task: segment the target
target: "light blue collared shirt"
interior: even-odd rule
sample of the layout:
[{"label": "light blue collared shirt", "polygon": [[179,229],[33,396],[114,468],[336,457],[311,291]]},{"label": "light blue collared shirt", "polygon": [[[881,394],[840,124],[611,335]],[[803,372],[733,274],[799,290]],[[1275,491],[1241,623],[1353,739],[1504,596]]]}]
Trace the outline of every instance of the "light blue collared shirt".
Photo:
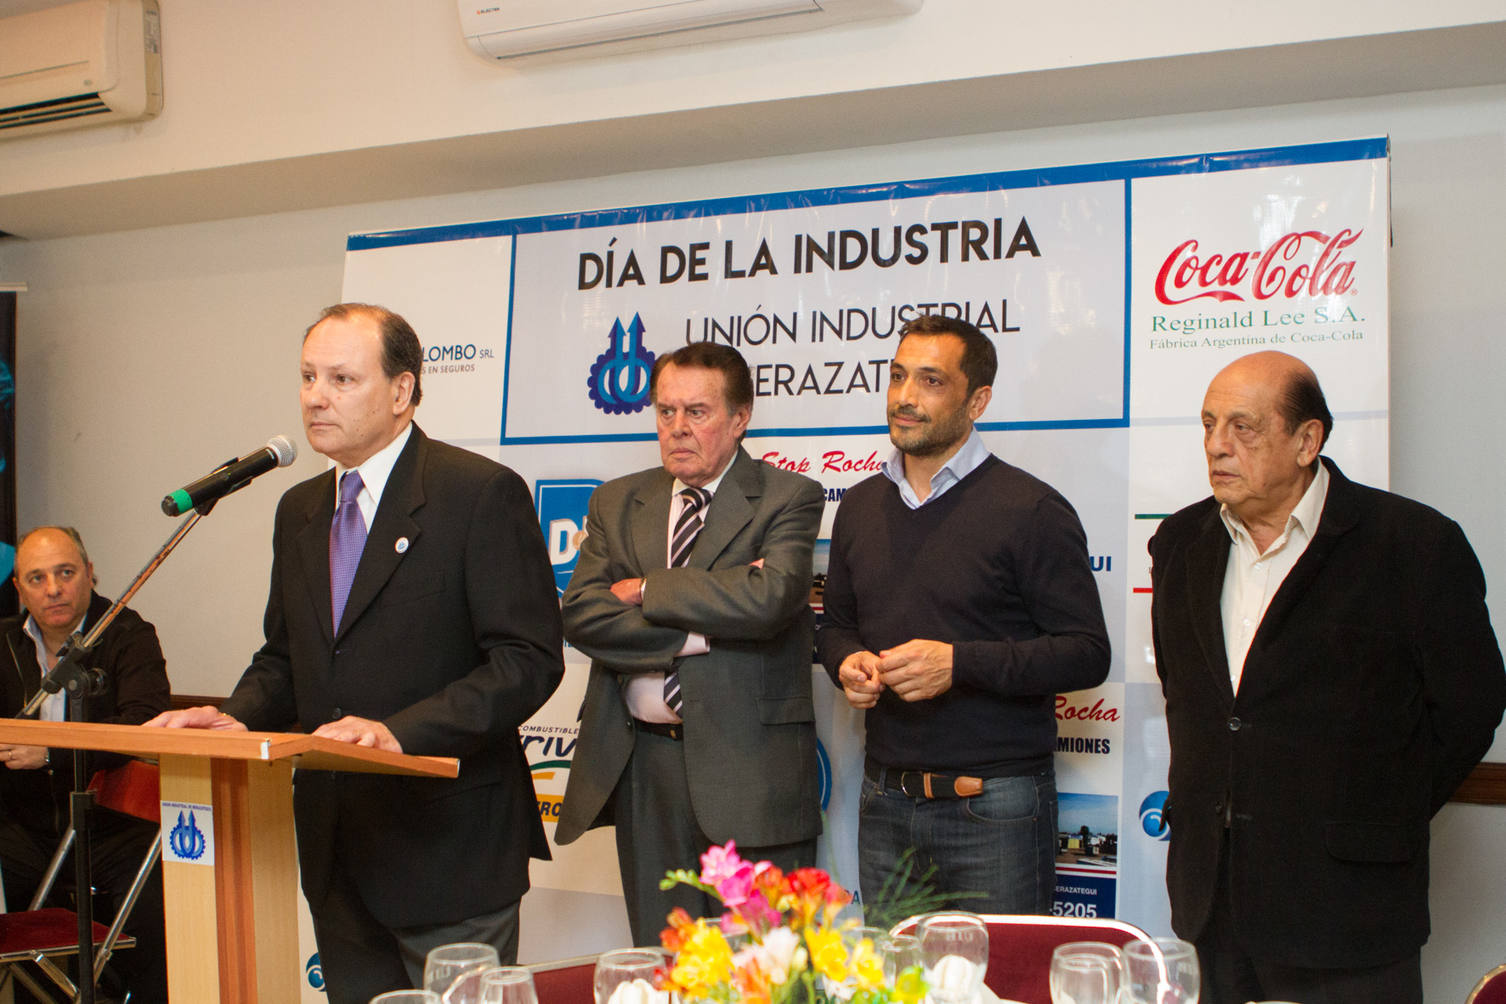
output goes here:
[{"label": "light blue collared shirt", "polygon": [[[49,651],[40,627],[32,615],[28,612],[23,628],[33,641],[41,678],[45,678],[52,668],[49,664]],[[61,722],[67,719],[66,690],[61,690],[44,698],[38,712],[38,720]],[[82,633],[87,619],[87,611],[85,616],[75,628],[73,633]]]},{"label": "light blue collared shirt", "polygon": [[968,438],[963,445],[930,479],[930,494],[923,500],[919,498],[904,475],[904,454],[896,448],[882,466],[883,473],[898,487],[902,501],[912,510],[935,500],[980,466],[992,454],[983,443],[977,429],[973,428]]}]

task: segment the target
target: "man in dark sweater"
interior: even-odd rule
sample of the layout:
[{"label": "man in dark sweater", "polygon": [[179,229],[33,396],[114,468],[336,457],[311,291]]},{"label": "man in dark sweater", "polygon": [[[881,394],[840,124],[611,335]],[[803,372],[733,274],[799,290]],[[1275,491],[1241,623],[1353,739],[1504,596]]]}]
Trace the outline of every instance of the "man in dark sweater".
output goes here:
[{"label": "man in dark sweater", "polygon": [[1082,525],[1070,504],[1050,486],[991,455],[972,426],[989,403],[998,358],[990,340],[966,321],[927,315],[905,324],[891,365],[887,415],[894,452],[882,472],[852,487],[843,497],[833,528],[819,657],[853,707],[866,709],[867,742],[859,828],[860,885],[865,902],[873,905],[905,852],[913,849],[909,883],[889,890],[888,899],[916,891],[913,881],[934,866],[930,887],[948,893],[982,893],[955,904],[978,912],[1045,913],[1052,907],[1057,829],[1054,694],[1098,685],[1108,675],[1110,652],[1097,586],[1092,577]]},{"label": "man in dark sweater", "polygon": [[[43,674],[58,662],[58,652],[74,631],[86,630],[108,611],[110,601],[93,593],[94,573],[77,531],[69,527],[40,527],[27,533],[17,545],[14,580],[25,611],[0,622],[5,647],[0,655],[0,715],[15,716],[39,689]],[[86,776],[124,761],[117,755],[0,743],[0,864],[7,907],[13,911],[25,910],[68,823],[74,755],[87,757]],[[87,664],[104,672],[104,692],[83,698],[83,719],[92,722],[139,725],[169,707],[170,690],[163,656],[154,627],[129,608],[123,608],[102,635]],[[123,930],[137,939],[137,946],[114,955],[110,963],[135,1002],[163,1002],[167,993],[160,867],[148,880]],[[158,829],[152,824],[100,808],[92,814],[92,877],[95,888],[118,897],[126,892]],[[44,701],[38,716],[44,720],[65,720],[67,698],[62,691]],[[47,905],[72,905],[62,894],[73,874],[70,858]],[[97,919],[107,920],[113,915],[106,909]]]}]

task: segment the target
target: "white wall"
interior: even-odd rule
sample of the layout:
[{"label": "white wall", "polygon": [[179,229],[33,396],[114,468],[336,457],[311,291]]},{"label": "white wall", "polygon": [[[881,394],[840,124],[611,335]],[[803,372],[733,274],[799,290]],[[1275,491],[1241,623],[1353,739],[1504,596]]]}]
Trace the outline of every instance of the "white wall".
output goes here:
[{"label": "white wall", "polygon": [[[156,507],[163,493],[282,430],[301,443],[296,406],[296,358],[300,333],[319,307],[339,297],[344,234],[353,231],[838,184],[1390,134],[1393,146],[1392,486],[1454,515],[1465,527],[1495,588],[1491,606],[1497,627],[1506,627],[1506,500],[1501,447],[1493,427],[1506,355],[1499,322],[1506,312],[1506,243],[1498,238],[1506,203],[1506,87],[1491,87],[988,135],[688,168],[512,189],[37,242],[0,241],[0,279],[29,283],[19,310],[18,453],[20,522],[73,521],[88,538],[106,592],[118,591],[172,528]],[[133,604],[160,629],[177,691],[214,694],[228,691],[257,641],[268,567],[272,507],[278,491],[321,466],[310,454],[292,472],[273,473],[224,503],[194,533]],[[1459,1001],[1478,975],[1506,957],[1506,906],[1505,809],[1452,806],[1437,821],[1433,939],[1424,957],[1430,1001]]]},{"label": "white wall", "polygon": [[[915,15],[840,25],[816,32],[636,53],[495,65],[467,51],[453,0],[263,0],[253,3],[164,0],[161,5],[166,103],[160,118],[140,125],[69,133],[11,144],[0,194],[487,133],[506,132],[800,97],[1332,39],[1355,35],[1429,30],[1501,19],[1497,0],[1327,0],[1266,0],[1251,14],[1207,17],[1207,6],[1182,0],[1127,4],[1116,0],[1078,0],[1064,31],[1062,8],[1047,4],[1009,4],[991,0],[929,0]],[[36,6],[35,0],[0,0],[0,8]]]}]

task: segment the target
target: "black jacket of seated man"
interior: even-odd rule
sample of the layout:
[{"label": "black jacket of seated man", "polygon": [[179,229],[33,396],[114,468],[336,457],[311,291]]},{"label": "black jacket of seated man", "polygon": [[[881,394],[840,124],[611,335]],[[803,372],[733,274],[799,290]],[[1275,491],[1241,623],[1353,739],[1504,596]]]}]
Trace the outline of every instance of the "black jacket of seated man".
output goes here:
[{"label": "black jacket of seated man", "polygon": [[[24,911],[68,823],[74,751],[51,748],[46,766],[33,770],[0,770],[0,863],[7,909]],[[106,629],[88,662],[105,672],[105,692],[83,699],[85,721],[137,725],[168,709],[171,692],[155,627],[126,607]],[[149,879],[125,929],[139,944],[114,956],[111,965],[136,1002],[166,1001],[166,976],[160,865],[157,874]],[[96,909],[102,922],[113,918],[116,898],[124,895],[158,827],[105,809],[97,809],[91,826],[93,883],[112,900]],[[0,653],[0,716],[15,717],[40,686],[41,672],[33,638],[24,628],[28,613],[0,620],[4,649]],[[60,875],[48,904],[73,908],[71,857]],[[79,752],[85,759],[85,775],[123,763],[125,757],[112,753]],[[84,633],[109,609],[109,600],[94,593],[81,628]]]}]

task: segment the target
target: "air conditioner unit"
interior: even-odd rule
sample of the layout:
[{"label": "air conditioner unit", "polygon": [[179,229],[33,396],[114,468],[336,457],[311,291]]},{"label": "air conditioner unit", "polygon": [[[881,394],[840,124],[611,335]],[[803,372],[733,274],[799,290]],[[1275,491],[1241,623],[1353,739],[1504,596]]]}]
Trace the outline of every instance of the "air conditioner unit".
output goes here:
[{"label": "air conditioner unit", "polygon": [[807,30],[843,21],[911,13],[919,9],[924,0],[491,0],[458,0],[462,31],[470,47],[485,58],[498,59],[611,43],[611,50],[639,49],[663,45],[685,44],[746,35]]},{"label": "air conditioner unit", "polygon": [[84,0],[61,6],[0,19],[0,139],[113,122],[132,121],[156,116],[163,104],[159,0]]}]

